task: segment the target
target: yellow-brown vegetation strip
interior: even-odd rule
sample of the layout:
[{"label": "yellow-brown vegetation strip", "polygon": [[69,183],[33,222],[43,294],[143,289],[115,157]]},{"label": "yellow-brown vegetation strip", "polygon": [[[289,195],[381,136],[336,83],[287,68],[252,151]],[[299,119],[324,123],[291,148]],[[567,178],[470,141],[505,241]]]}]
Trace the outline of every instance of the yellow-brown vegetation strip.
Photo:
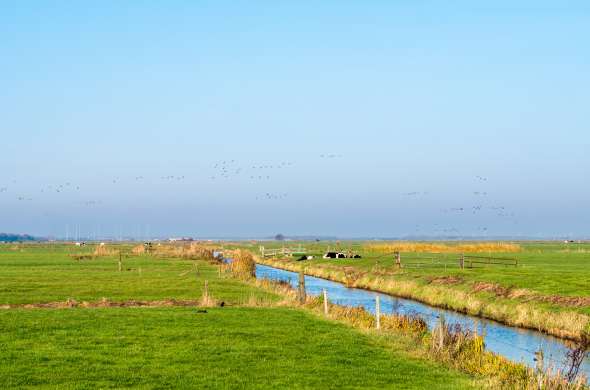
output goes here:
[{"label": "yellow-brown vegetation strip", "polygon": [[362,247],[368,251],[383,253],[404,252],[427,253],[497,253],[499,252],[508,253],[520,252],[521,248],[519,244],[486,242],[487,243],[459,244],[431,243],[409,242],[403,242],[390,242],[367,244]]}]

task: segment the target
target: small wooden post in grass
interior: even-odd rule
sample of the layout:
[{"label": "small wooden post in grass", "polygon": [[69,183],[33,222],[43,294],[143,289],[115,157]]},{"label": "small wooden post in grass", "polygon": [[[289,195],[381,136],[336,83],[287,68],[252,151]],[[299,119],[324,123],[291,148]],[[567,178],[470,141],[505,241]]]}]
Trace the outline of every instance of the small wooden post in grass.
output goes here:
[{"label": "small wooden post in grass", "polygon": [[299,272],[298,291],[299,298],[300,304],[305,304],[306,298],[305,279],[305,275],[303,270],[302,268]]},{"label": "small wooden post in grass", "polygon": [[323,303],[324,313],[327,317],[328,313],[328,297],[327,290],[325,289],[323,289]]},{"label": "small wooden post in grass", "polygon": [[459,265],[461,269],[464,269],[464,255],[463,252],[460,256],[459,261]]},{"label": "small wooden post in grass", "polygon": [[207,305],[209,301],[208,280],[205,280],[204,285],[204,290],[203,295],[205,299],[204,299]]},{"label": "small wooden post in grass", "polygon": [[195,274],[198,280],[199,272],[198,267],[196,262],[193,263],[194,266]]},{"label": "small wooden post in grass", "polygon": [[122,270],[122,255],[120,251],[119,252],[118,269],[119,272],[123,271]]},{"label": "small wooden post in grass", "polygon": [[443,314],[441,314],[440,317],[439,321],[438,338],[438,351],[442,351],[444,347],[445,336],[446,330],[446,323],[445,318]]},{"label": "small wooden post in grass", "polygon": [[535,358],[534,359],[537,373],[543,373],[544,371],[544,353],[542,349],[540,348],[539,350],[534,353]]},{"label": "small wooden post in grass", "polygon": [[378,295],[376,295],[375,300],[376,298],[375,305],[376,324],[376,328],[378,331],[381,327],[380,319],[381,315],[380,304],[380,296]]}]

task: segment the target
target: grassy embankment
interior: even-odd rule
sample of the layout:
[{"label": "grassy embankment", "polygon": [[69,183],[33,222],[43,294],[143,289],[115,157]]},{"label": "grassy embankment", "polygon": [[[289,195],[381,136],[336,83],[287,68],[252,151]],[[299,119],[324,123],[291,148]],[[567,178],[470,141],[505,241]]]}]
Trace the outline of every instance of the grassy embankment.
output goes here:
[{"label": "grassy embankment", "polygon": [[[298,270],[303,266],[308,274],[342,282],[351,286],[370,289],[418,300],[429,304],[495,320],[511,325],[532,328],[565,338],[577,338],[590,325],[590,244],[532,243],[518,243],[516,247],[506,246],[477,248],[469,245],[458,248],[456,243],[387,244],[349,242],[345,243],[301,243],[315,259],[300,262],[293,258],[259,260],[267,264],[291,270]],[[518,267],[475,264],[474,268],[459,269],[459,252],[480,256],[509,257],[518,259]],[[329,246],[333,249],[350,250],[361,255],[362,259],[322,259],[321,255]],[[392,252],[397,248],[401,249],[402,268],[397,268]],[[258,251],[258,244],[239,244],[253,251]],[[284,244],[263,243],[267,248],[278,247]],[[299,243],[287,243],[296,247]],[[511,252],[501,251],[507,247]]]},{"label": "grassy embankment", "polygon": [[26,247],[0,246],[0,304],[5,306],[69,300],[78,302],[135,301],[200,300],[205,279],[213,299],[227,303],[225,307],[206,308],[206,313],[194,307],[108,308],[33,309],[15,308],[0,310],[0,388],[42,387],[79,388],[113,387],[182,388],[268,388],[272,387],[307,388],[471,388],[475,383],[469,376],[403,351],[410,344],[402,338],[387,339],[320,318],[308,312],[278,305],[282,298],[269,291],[219,274],[218,267],[203,261],[142,257],[125,259],[123,270],[119,273],[116,255],[77,262],[68,257],[69,248],[61,246],[30,246]]}]

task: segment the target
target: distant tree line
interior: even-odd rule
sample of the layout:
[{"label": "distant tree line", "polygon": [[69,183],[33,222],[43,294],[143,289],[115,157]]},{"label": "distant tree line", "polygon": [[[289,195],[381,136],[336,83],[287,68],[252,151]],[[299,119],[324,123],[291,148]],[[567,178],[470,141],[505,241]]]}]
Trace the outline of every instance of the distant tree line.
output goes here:
[{"label": "distant tree line", "polygon": [[39,239],[33,236],[26,234],[16,234],[4,233],[0,233],[0,242],[17,242],[34,241],[38,241]]}]

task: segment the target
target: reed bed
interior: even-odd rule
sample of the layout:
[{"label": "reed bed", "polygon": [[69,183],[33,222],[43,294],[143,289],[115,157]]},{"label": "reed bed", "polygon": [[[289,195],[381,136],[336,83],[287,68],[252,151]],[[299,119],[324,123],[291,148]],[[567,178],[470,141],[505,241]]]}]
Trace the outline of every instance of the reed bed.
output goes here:
[{"label": "reed bed", "polygon": [[250,252],[243,250],[236,250],[231,254],[232,258],[231,262],[229,263],[229,267],[230,271],[234,277],[241,279],[249,279],[255,277],[256,264],[252,255]]},{"label": "reed bed", "polygon": [[94,258],[95,257],[111,257],[117,254],[119,252],[118,251],[112,248],[110,248],[104,245],[97,245],[93,253]]},{"label": "reed bed", "polygon": [[158,245],[152,249],[152,254],[161,257],[190,259],[202,259],[211,262],[218,262],[214,254],[214,248],[200,243],[190,243],[192,244],[180,245]]},{"label": "reed bed", "polygon": [[366,251],[380,253],[406,252],[415,253],[490,253],[495,252],[512,253],[519,252],[522,250],[521,245],[509,243],[494,242],[459,244],[431,243],[411,242],[403,242],[393,242],[375,243],[363,245],[363,249]]},{"label": "reed bed", "polygon": [[132,254],[139,256],[142,255],[146,253],[146,250],[144,245],[138,245],[134,247],[131,249]]}]

